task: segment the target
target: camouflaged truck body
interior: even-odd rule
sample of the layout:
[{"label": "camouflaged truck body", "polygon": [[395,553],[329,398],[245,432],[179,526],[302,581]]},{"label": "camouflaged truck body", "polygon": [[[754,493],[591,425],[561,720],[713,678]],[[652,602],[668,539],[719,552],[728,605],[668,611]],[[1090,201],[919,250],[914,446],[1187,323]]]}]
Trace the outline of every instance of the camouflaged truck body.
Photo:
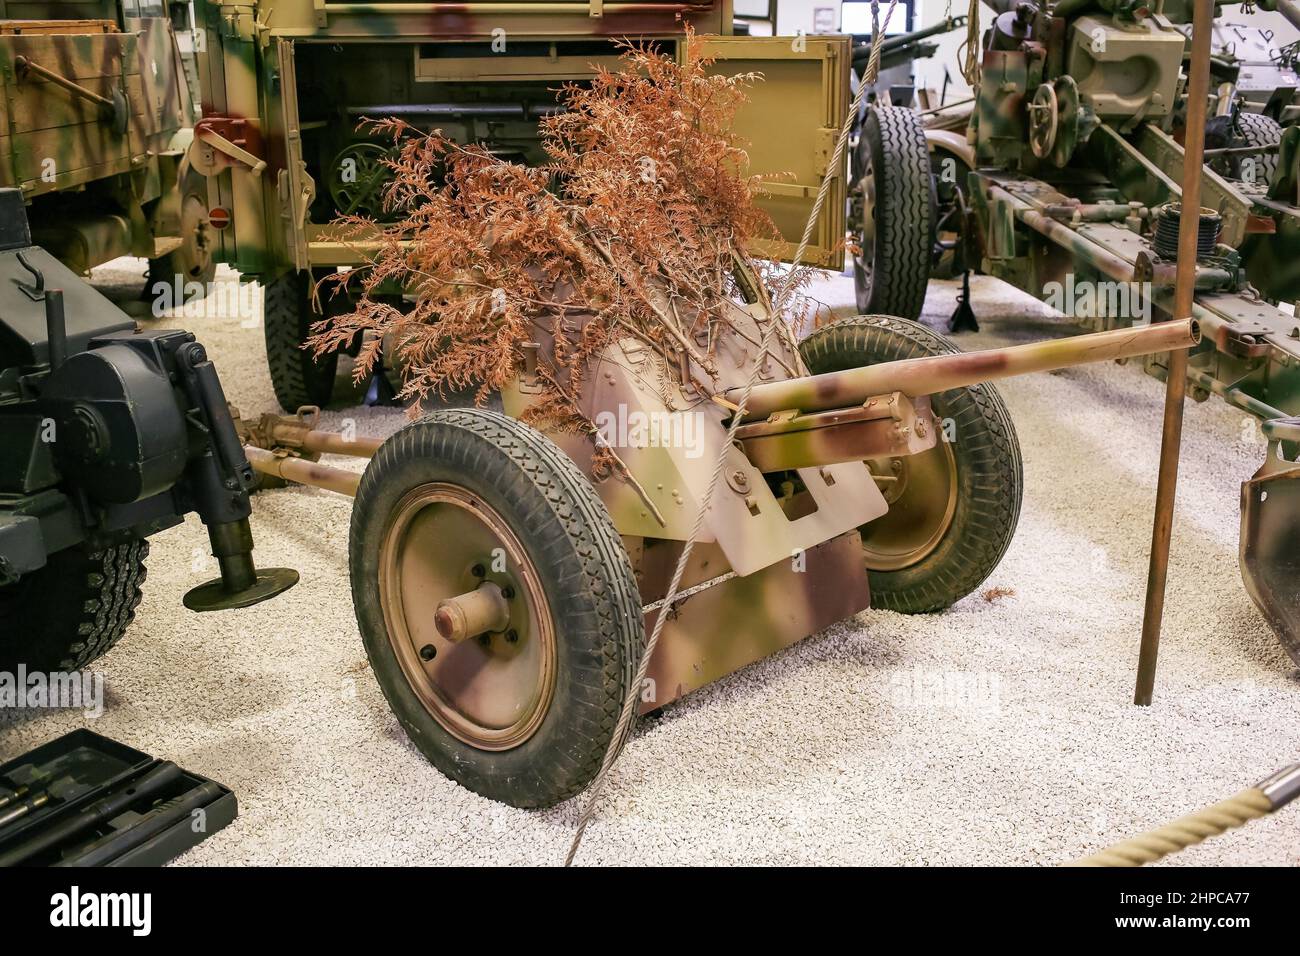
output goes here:
[{"label": "camouflaged truck body", "polygon": [[564,82],[581,82],[617,58],[619,38],[650,39],[677,44],[687,23],[705,35],[718,71],[764,73],[738,123],[738,133],[751,144],[752,171],[787,174],[768,188],[767,206],[787,239],[797,242],[823,176],[836,180],[806,261],[838,268],[842,261],[844,176],[827,167],[848,101],[849,37],[760,38],[731,36],[731,2],[602,2],[336,3],[319,0],[273,0],[257,4],[201,2],[197,11],[206,35],[199,54],[203,107],[191,153],[195,167],[208,175],[217,217],[230,225],[218,232],[218,258],[266,284],[293,270],[328,270],[362,263],[366,244],[345,244],[332,237],[329,225],[340,213],[363,212],[381,216],[383,142],[358,129],[360,121],[398,115],[420,128],[440,130],[461,142],[484,142],[504,156],[531,163],[541,160],[537,121],[555,107],[555,91]]},{"label": "camouflaged truck body", "polygon": [[168,8],[159,0],[42,3],[0,1],[0,186],[22,189],[35,240],[79,273],[117,256],[132,255],[153,259],[167,255],[181,245],[177,182],[195,113]]}]

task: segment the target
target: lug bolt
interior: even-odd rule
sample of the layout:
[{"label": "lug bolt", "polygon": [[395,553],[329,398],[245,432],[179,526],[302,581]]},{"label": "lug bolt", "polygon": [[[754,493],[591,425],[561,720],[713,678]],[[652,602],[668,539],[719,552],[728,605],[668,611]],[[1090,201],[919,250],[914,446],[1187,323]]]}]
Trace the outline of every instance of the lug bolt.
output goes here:
[{"label": "lug bolt", "polygon": [[435,647],[431,644],[426,644],[419,650],[419,655],[423,661],[427,662],[432,660],[435,658],[437,651]]},{"label": "lug bolt", "polygon": [[506,632],[506,641],[513,644],[518,642],[519,638],[518,632],[513,629]]},{"label": "lug bolt", "polygon": [[491,638],[491,634],[486,632],[478,636],[479,643],[484,647],[490,646]]},{"label": "lug bolt", "polygon": [[471,570],[472,575],[479,578],[485,577],[486,571],[485,567],[481,564],[475,564]]},{"label": "lug bolt", "polygon": [[512,586],[506,585],[502,590],[502,597],[507,600],[512,600],[515,596],[515,592]]}]

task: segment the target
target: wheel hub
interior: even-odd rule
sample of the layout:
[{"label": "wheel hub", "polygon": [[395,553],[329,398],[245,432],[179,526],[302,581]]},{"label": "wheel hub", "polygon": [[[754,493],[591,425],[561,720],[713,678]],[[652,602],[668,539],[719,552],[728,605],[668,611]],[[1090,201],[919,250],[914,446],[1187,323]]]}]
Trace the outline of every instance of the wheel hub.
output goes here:
[{"label": "wheel hub", "polygon": [[212,253],[208,221],[209,214],[206,205],[200,196],[190,195],[183,199],[180,230],[183,246],[184,266],[189,278],[198,278],[204,275],[211,263]]},{"label": "wheel hub", "polygon": [[916,455],[871,460],[867,463],[889,506],[887,514],[860,528],[868,570],[895,571],[917,564],[937,548],[952,523],[957,501],[956,461],[948,442],[940,440],[934,448]]},{"label": "wheel hub", "polygon": [[872,285],[875,259],[876,233],[876,214],[877,192],[873,165],[868,152],[867,157],[864,162],[863,174],[856,191],[857,220],[859,227],[859,248],[856,258],[862,288],[869,293]]},{"label": "wheel hub", "polygon": [[539,577],[517,537],[497,511],[461,486],[432,482],[412,490],[397,504],[381,545],[379,591],[389,639],[407,682],[421,704],[446,730],[464,742],[484,750],[501,751],[521,745],[537,731],[553,699],[556,670],[556,643],[551,613]]}]

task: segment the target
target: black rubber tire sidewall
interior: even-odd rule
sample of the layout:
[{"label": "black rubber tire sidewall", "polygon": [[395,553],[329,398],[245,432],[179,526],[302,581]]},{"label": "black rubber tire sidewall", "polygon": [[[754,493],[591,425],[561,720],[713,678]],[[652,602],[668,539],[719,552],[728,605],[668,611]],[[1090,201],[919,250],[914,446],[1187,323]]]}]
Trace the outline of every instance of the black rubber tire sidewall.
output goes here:
[{"label": "black rubber tire sidewall", "polygon": [[[858,145],[859,153],[868,153],[875,180],[875,230],[873,278],[869,289],[864,288],[865,278],[859,265],[855,262],[855,291],[859,310],[864,314],[888,314],[916,320],[922,315],[928,284],[930,264],[933,250],[936,201],[929,151],[920,117],[912,109],[878,105],[867,111]],[[867,169],[867,157],[860,156],[856,165],[859,170]]]},{"label": "black rubber tire sidewall", "polygon": [[[502,414],[476,409],[442,409],[397,431],[377,452],[363,477],[354,506],[350,534],[350,569],[356,617],[372,667],[388,702],[415,746],[444,773],[477,793],[519,807],[548,807],[582,791],[596,775],[613,735],[644,642],[639,594],[625,548],[599,496],[570,459],[536,430]],[[387,639],[378,581],[381,546],[387,521],[398,501],[413,488],[432,481],[448,481],[469,488],[506,519],[537,569],[554,618],[557,649],[556,682],[551,707],[533,737],[509,751],[486,752],[460,741],[428,713],[410,687]]]},{"label": "black rubber tire sidewall", "polygon": [[276,398],[284,411],[291,413],[306,405],[325,407],[332,398],[338,362],[337,351],[316,359],[311,351],[301,347],[310,334],[311,325],[322,317],[313,311],[310,296],[310,277],[308,273],[292,272],[272,280],[264,289],[264,333],[268,367]]},{"label": "black rubber tire sidewall", "polygon": [[[1270,117],[1260,114],[1242,111],[1237,118],[1237,126],[1248,146],[1271,146],[1279,143],[1282,135],[1282,127]],[[1274,153],[1261,155],[1253,158],[1258,164],[1254,182],[1266,185],[1271,183],[1277,171],[1278,155]]]},{"label": "black rubber tire sidewall", "polygon": [[134,619],[146,573],[145,562],[150,548],[146,540],[137,538],[117,545],[100,547],[78,546],[50,555],[45,566],[0,591],[0,671],[14,673],[20,662],[30,671],[72,671],[82,669],[97,660],[118,642]]},{"label": "black rubber tire sidewall", "polygon": [[[1023,486],[1021,455],[1012,420],[998,391],[990,384],[950,390],[931,397],[936,419],[955,421],[955,440],[952,444],[958,475],[958,495],[951,525],[937,547],[917,564],[895,571],[868,570],[873,606],[908,613],[924,613],[944,609],[977,589],[995,569],[1013,538],[1019,515]],[[961,352],[948,338],[918,323],[889,316],[857,316],[834,322],[811,333],[799,346],[810,371],[820,373],[910,358]]]}]

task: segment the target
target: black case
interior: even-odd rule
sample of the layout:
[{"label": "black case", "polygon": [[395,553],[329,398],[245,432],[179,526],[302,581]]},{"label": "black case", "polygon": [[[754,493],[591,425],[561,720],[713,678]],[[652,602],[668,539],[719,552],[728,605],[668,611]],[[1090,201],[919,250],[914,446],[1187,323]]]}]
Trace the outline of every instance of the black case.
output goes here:
[{"label": "black case", "polygon": [[[109,818],[81,827],[57,844],[11,863],[22,866],[161,866],[229,824],[239,813],[235,794],[214,781],[181,769],[178,776],[156,794],[139,798]],[[88,813],[90,806],[105,798],[130,799],[133,783],[166,762],[85,729],[68,733],[0,766],[0,799],[12,795],[17,787],[28,787],[27,795],[0,808],[0,821],[15,807],[44,792],[49,795],[47,803],[0,827],[0,861],[59,827],[71,827],[69,820]]]}]

